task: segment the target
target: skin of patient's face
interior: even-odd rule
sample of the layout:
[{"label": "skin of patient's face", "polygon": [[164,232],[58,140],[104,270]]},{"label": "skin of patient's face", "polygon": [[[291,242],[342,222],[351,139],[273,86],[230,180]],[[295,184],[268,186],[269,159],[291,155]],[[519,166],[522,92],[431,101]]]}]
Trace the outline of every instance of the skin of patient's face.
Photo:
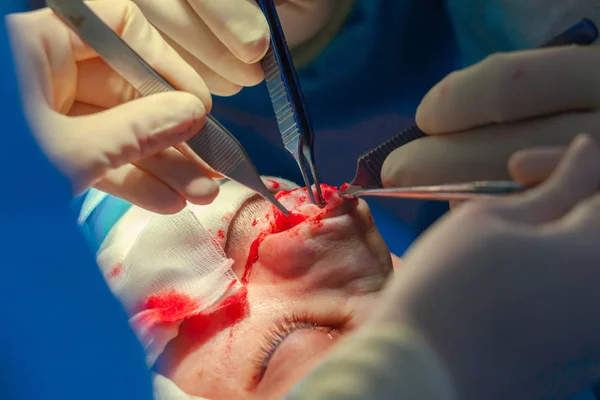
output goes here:
[{"label": "skin of patient's face", "polygon": [[213,399],[278,399],[322,360],[341,338],[363,323],[373,309],[379,293],[392,270],[390,254],[374,224],[367,204],[361,200],[342,201],[336,196],[324,210],[306,202],[306,189],[300,189],[279,199],[287,208],[299,214],[312,216],[302,223],[281,232],[268,234],[259,244],[257,261],[253,264],[249,277],[246,265],[252,245],[262,232],[272,230],[273,214],[267,215],[273,206],[259,198],[251,199],[240,209],[232,223],[226,253],[235,260],[234,271],[247,284],[247,308],[237,323],[230,323],[239,317],[237,310],[213,318],[195,317],[183,323],[177,338],[172,341],[161,358],[158,369],[188,394]]}]

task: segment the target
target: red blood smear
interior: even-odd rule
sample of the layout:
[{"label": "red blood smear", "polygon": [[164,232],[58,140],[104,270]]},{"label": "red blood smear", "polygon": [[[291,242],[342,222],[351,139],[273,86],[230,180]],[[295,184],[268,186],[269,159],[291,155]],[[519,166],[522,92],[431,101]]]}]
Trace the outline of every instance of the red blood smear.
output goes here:
[{"label": "red blood smear", "polygon": [[349,187],[350,187],[350,184],[349,183],[345,183],[341,185],[339,189],[339,192],[343,192],[345,190]]},{"label": "red blood smear", "polygon": [[261,381],[261,378],[259,374],[255,374],[252,378],[252,381],[245,387],[245,391],[250,392],[256,390]]},{"label": "red blood smear", "polygon": [[110,278],[114,278],[119,275],[122,271],[122,264],[120,263],[118,263],[109,271],[108,276]]},{"label": "red blood smear", "polygon": [[245,267],[244,273],[241,279],[242,284],[248,284],[254,263],[258,260],[258,250],[260,245],[264,239],[268,234],[267,232],[261,232],[258,237],[251,243],[247,260]]},{"label": "red blood smear", "polygon": [[296,207],[298,207],[306,203],[307,199],[307,197],[305,196],[301,196],[297,198],[296,203]]},{"label": "red blood smear", "polygon": [[225,239],[225,234],[223,229],[219,229],[218,234],[217,232],[217,237],[220,239]]},{"label": "red blood smear", "polygon": [[271,187],[270,189],[273,190],[279,189],[281,185],[280,184],[280,183],[274,180],[269,179],[267,182],[270,183]]},{"label": "red blood smear", "polygon": [[252,226],[256,226],[258,223],[257,219],[254,219],[252,223]]},{"label": "red blood smear", "polygon": [[195,346],[204,342],[223,330],[236,324],[246,317],[249,311],[247,297],[247,289],[243,287],[232,295],[227,297],[220,303],[210,313],[202,313],[194,316],[185,322],[185,326],[181,329],[193,334],[194,342]]},{"label": "red blood smear", "polygon": [[291,214],[287,217],[277,209],[274,214],[274,219],[270,226],[270,233],[277,233],[285,231],[290,229],[298,225],[304,221],[309,218],[308,216],[292,212],[289,213]]},{"label": "red blood smear", "polygon": [[186,295],[172,291],[167,293],[158,295],[153,295],[147,298],[143,306],[143,310],[152,310],[153,312],[151,318],[156,322],[163,322],[167,323],[179,321],[192,315],[197,311],[199,304]]},{"label": "red blood smear", "polygon": [[288,196],[295,191],[299,189],[295,189],[291,191],[284,190],[280,191],[275,195],[276,199],[280,200],[281,199]]}]

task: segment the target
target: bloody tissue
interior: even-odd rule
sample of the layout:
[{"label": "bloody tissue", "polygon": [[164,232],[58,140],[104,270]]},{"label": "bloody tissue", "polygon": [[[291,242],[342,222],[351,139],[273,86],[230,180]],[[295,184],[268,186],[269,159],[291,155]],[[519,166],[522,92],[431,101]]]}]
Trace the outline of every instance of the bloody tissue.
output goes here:
[{"label": "bloody tissue", "polygon": [[268,235],[279,233],[289,230],[300,224],[310,218],[318,219],[326,213],[340,204],[344,200],[340,197],[338,188],[329,185],[321,184],[321,190],[324,198],[328,204],[323,210],[315,206],[309,209],[306,194],[309,189],[305,188],[294,189],[290,191],[282,190],[276,194],[276,199],[285,201],[286,205],[290,211],[290,215],[286,217],[281,211],[274,207],[267,216],[268,225],[251,244],[243,275],[240,281],[244,284],[248,283],[252,270],[253,265],[258,261],[259,256],[258,254],[260,245]]}]

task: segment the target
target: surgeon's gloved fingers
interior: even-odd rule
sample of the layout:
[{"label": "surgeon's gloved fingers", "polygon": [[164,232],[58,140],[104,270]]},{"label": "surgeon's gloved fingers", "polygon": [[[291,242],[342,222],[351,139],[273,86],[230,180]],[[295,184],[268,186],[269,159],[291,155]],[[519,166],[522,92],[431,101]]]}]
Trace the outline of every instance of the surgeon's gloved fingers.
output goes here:
[{"label": "surgeon's gloved fingers", "polygon": [[[212,106],[212,101],[209,91],[201,77],[166,42],[155,28],[148,21],[134,3],[124,0],[88,1],[90,8],[147,62],[170,83],[180,90],[192,93],[203,101],[206,108],[209,112]],[[78,91],[79,100],[90,103],[89,98],[97,94],[94,88],[105,83],[104,79],[109,78],[109,82],[113,82],[116,89],[122,89],[122,93],[117,91],[116,96],[120,96],[125,100],[131,100],[133,92],[128,85],[123,85],[113,72],[106,66],[102,69],[97,63],[88,67],[93,69],[93,73],[80,72],[80,76],[86,80],[78,82],[81,87]],[[96,53],[72,32],[73,53],[78,62],[97,57]],[[81,97],[86,95],[86,101]]]},{"label": "surgeon's gloved fingers", "polygon": [[453,73],[448,76],[435,86],[423,99],[417,110],[417,123],[422,130],[431,135],[467,130],[474,127],[496,123],[501,123],[568,111],[587,110],[600,108],[600,80],[594,66],[600,64],[600,48],[593,46],[585,47],[572,46],[565,47],[496,54],[475,65]]},{"label": "surgeon's gloved fingers", "polygon": [[[584,230],[584,236],[578,244],[588,246],[597,246],[596,240],[600,234],[600,194],[597,194],[581,202],[559,222],[555,228],[559,232],[563,232],[567,234],[573,231],[574,227]],[[600,377],[600,374],[595,377]]]},{"label": "surgeon's gloved fingers", "polygon": [[231,96],[236,94],[241,91],[242,86],[234,83],[218,74],[212,70],[205,64],[167,36],[165,36],[165,40],[175,49],[186,62],[195,69],[198,74],[202,77],[210,92],[215,95],[220,96]]},{"label": "surgeon's gloved fingers", "polygon": [[106,108],[96,106],[76,101],[75,101],[71,107],[67,115],[71,117],[84,116],[101,112],[106,110]]},{"label": "surgeon's gloved fingers", "polygon": [[395,271],[399,271],[401,268],[403,262],[402,258],[393,253],[390,253],[392,261],[393,269]]},{"label": "surgeon's gloved fingers", "polygon": [[469,201],[465,200],[452,200],[450,201],[449,202],[449,207],[451,211],[455,211],[462,205],[463,205]]},{"label": "surgeon's gloved fingers", "polygon": [[184,208],[186,204],[185,198],[167,185],[145,171],[131,164],[129,164],[110,171],[99,181],[93,186],[97,189],[125,200],[147,210],[161,214],[173,214]]},{"label": "surgeon's gloved fingers", "polygon": [[[217,73],[235,84],[243,86],[253,86],[262,81],[264,75],[260,64],[248,64],[234,55],[211,30],[191,6],[188,0],[159,1],[151,0],[134,0],[154,26],[173,41],[178,43],[191,54]],[[237,0],[236,2],[246,2],[249,0]],[[235,15],[239,16],[239,12],[235,11]]]},{"label": "surgeon's gloved fingers", "polygon": [[506,143],[510,148],[505,150],[500,142],[490,146],[491,140],[502,141],[493,134],[479,134],[465,133],[433,137],[426,137],[407,144],[397,149],[388,156],[382,167],[381,177],[384,187],[397,187],[464,182],[475,180],[498,179],[507,179],[506,164],[509,155],[518,149],[512,149],[513,143]]},{"label": "surgeon's gloved fingers", "polygon": [[526,185],[531,185],[539,183],[548,178],[557,166],[565,153],[565,147],[540,147],[536,148],[526,149],[516,152],[510,158],[508,164],[509,173],[514,180]]},{"label": "surgeon's gloved fingers", "polygon": [[208,204],[212,202],[219,192],[219,188],[218,184],[204,174],[202,170],[195,164],[174,148],[170,148],[151,156],[143,158],[133,164],[145,171],[164,183],[178,193],[188,201],[195,204]]},{"label": "surgeon's gloved fingers", "polygon": [[84,189],[103,176],[106,172],[155,154],[165,149],[185,141],[194,135],[204,126],[206,119],[206,111],[202,102],[196,97],[188,93],[180,92],[167,92],[135,100],[97,114],[80,117],[70,140],[84,142],[81,148],[89,150],[84,154],[74,154],[70,156],[75,168],[81,176],[74,178],[75,189]]},{"label": "surgeon's gloved fingers", "polygon": [[496,213],[519,223],[544,223],[556,220],[564,216],[580,202],[596,193],[600,185],[600,148],[589,135],[583,134],[577,137],[569,147],[565,155],[551,176],[540,185],[520,195],[498,201],[495,209]]},{"label": "surgeon's gloved fingers", "polygon": [[267,22],[262,12],[254,0],[188,0],[191,6],[227,48],[239,59],[247,63],[253,63],[259,61],[267,51],[270,43],[270,30]]},{"label": "surgeon's gloved fingers", "polygon": [[567,146],[580,132],[590,132],[596,139],[600,139],[600,112],[564,114],[545,118],[528,120],[508,125],[495,125],[476,128],[465,132],[426,137],[409,143],[392,152],[382,167],[382,180],[386,186],[400,186],[427,185],[484,180],[510,180],[507,167],[509,158],[516,152],[523,149],[541,146]]}]

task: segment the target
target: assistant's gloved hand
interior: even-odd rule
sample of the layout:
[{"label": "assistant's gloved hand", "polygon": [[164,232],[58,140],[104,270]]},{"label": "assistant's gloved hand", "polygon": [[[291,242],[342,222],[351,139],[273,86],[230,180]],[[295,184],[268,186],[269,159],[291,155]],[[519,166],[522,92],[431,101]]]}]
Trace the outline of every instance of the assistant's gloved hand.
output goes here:
[{"label": "assistant's gloved hand", "polygon": [[162,75],[180,89],[190,93],[178,92],[164,93],[138,99],[138,93],[117,74],[48,9],[35,12],[8,16],[7,20],[13,44],[27,117],[40,146],[57,168],[71,180],[75,194],[92,186],[158,213],[174,213],[184,208],[186,200],[200,204],[209,203],[217,195],[218,187],[211,177],[217,175],[198,159],[189,159],[173,147],[190,138],[202,128],[211,105],[210,93],[200,76],[166,43],[133,3],[123,0],[88,3],[96,13]]},{"label": "assistant's gloved hand", "polygon": [[519,399],[562,398],[587,386],[600,372],[600,321],[595,310],[600,302],[598,286],[600,279],[598,238],[600,234],[600,147],[588,136],[579,136],[549,180],[522,195],[483,202],[470,202],[442,219],[414,244],[404,258],[403,267],[391,283],[375,322],[407,324],[418,330],[445,362],[455,381],[460,399]]},{"label": "assistant's gloved hand", "polygon": [[[160,30],[165,38],[204,79],[212,93],[223,96],[236,94],[243,87],[256,85],[264,79],[263,71],[259,62],[266,53],[270,43],[270,32],[266,19],[254,0],[133,0],[140,8],[153,25]],[[276,0],[281,23],[285,30],[287,42],[291,46],[305,40],[316,32],[326,23],[334,9],[336,1],[330,0]]]},{"label": "assistant's gloved hand", "polygon": [[451,74],[434,87],[423,99],[417,111],[417,124],[430,136],[408,144],[394,151],[386,161],[382,170],[382,178],[387,186],[420,185],[508,178],[507,161],[514,152],[528,147],[566,145],[579,133],[586,132],[600,139],[600,75],[596,67],[600,62],[600,46],[568,47],[497,54],[473,66]]}]

